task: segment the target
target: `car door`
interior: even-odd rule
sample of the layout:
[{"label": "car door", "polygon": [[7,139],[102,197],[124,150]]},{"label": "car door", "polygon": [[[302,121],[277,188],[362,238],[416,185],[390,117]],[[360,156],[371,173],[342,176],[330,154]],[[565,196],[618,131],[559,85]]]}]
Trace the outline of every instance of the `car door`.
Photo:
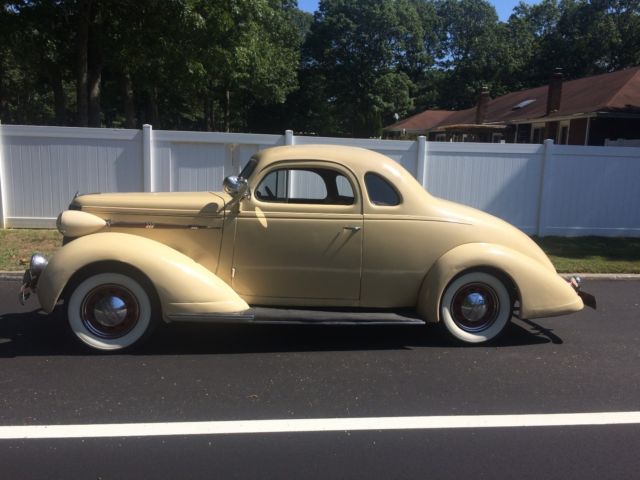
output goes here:
[{"label": "car door", "polygon": [[358,305],[360,292],[363,222],[361,195],[353,174],[338,164],[306,161],[277,163],[258,173],[252,183],[254,187],[251,197],[242,201],[237,219],[232,275],[233,289],[250,302],[268,305]]}]

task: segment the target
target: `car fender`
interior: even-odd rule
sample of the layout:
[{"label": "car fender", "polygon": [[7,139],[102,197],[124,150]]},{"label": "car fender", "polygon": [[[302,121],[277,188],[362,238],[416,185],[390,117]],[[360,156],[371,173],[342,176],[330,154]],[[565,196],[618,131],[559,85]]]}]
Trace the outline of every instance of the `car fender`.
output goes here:
[{"label": "car fender", "polygon": [[520,318],[536,318],[563,314],[578,311],[584,307],[582,301],[567,281],[558,275],[553,268],[520,252],[498,244],[482,243],[462,244],[448,251],[437,260],[427,274],[420,289],[417,310],[421,317],[429,322],[440,322],[440,299],[448,284],[459,274],[465,271],[486,269],[498,271],[512,281],[516,288],[520,305]]},{"label": "car fender", "polygon": [[38,281],[37,292],[43,310],[48,313],[52,311],[64,289],[75,274],[82,269],[98,262],[115,262],[133,267],[143,273],[149,280],[155,289],[160,301],[164,319],[173,314],[231,313],[243,311],[249,308],[231,287],[213,273],[187,256],[168,246],[150,239],[125,233],[106,232],[93,234],[78,238],[62,247],[51,259]]}]

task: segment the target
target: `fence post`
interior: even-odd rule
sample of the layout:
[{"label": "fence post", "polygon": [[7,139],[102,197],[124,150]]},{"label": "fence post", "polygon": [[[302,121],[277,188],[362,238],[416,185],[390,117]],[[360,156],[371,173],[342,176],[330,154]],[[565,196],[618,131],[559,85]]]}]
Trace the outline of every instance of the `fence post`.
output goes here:
[{"label": "fence post", "polygon": [[152,125],[144,124],[143,127],[143,168],[144,190],[146,192],[154,192],[154,177],[153,146],[153,134]]},{"label": "fence post", "polygon": [[3,184],[5,176],[4,173],[4,157],[3,152],[4,148],[3,145],[3,126],[0,120],[0,228],[5,229],[4,210],[6,204],[4,199],[5,191]]},{"label": "fence post", "polygon": [[427,147],[426,136],[418,136],[417,139],[418,144],[417,151],[418,158],[417,159],[417,179],[426,190],[427,188]]},{"label": "fence post", "polygon": [[292,130],[286,130],[285,133],[285,145],[294,145],[295,143],[294,135]]},{"label": "fence post", "polygon": [[550,163],[552,161],[554,141],[551,139],[546,139],[544,142],[541,167],[539,190],[538,196],[537,215],[536,235],[540,237],[544,237],[546,232],[545,229],[547,220],[546,215],[546,207],[545,202],[547,195],[547,190],[549,181],[548,177],[551,168]]}]

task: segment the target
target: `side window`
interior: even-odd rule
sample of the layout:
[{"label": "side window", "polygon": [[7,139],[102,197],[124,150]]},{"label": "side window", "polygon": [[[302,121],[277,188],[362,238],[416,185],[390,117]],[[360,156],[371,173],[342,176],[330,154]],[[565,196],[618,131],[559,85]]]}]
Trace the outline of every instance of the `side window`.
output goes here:
[{"label": "side window", "polygon": [[324,180],[317,171],[305,170],[289,170],[289,201],[293,203],[305,203],[308,201],[323,201],[327,199],[328,195],[327,187]]},{"label": "side window", "polygon": [[401,201],[400,197],[396,190],[389,181],[377,174],[369,172],[365,174],[365,183],[369,199],[374,205],[385,206],[392,206],[399,205]]},{"label": "side window", "polygon": [[347,178],[339,174],[336,178],[336,184],[338,195],[343,198],[347,198],[354,199],[354,193],[351,184],[347,179]]},{"label": "side window", "polygon": [[327,169],[314,168],[310,169],[278,169],[267,174],[262,180],[255,191],[256,198],[265,202],[272,202],[306,204],[329,204],[352,205],[355,200],[353,188],[350,181],[338,171]]},{"label": "side window", "polygon": [[288,170],[275,170],[277,171],[270,172],[261,182],[255,192],[256,197],[261,200],[279,202],[286,202],[288,194]]}]

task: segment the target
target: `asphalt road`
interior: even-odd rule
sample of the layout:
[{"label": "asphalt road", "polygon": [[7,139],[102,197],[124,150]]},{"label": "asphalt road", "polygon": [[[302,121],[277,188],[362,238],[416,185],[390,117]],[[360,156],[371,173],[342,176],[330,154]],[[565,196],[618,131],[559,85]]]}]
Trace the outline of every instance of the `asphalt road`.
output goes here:
[{"label": "asphalt road", "polygon": [[[36,300],[21,309],[16,303],[17,282],[0,281],[0,426],[274,419],[605,412],[640,411],[640,281],[588,281],[584,288],[598,297],[599,311],[586,310],[570,316],[527,322],[516,320],[498,341],[488,346],[461,347],[448,340],[437,327],[409,326],[385,327],[239,326],[171,325],[161,330],[135,354],[91,355],[76,345],[67,332],[63,310],[48,316],[38,313]],[[629,425],[490,428],[213,435],[106,439],[0,440],[0,478],[422,478],[556,478],[569,479],[638,478],[640,469],[640,424]]]}]

